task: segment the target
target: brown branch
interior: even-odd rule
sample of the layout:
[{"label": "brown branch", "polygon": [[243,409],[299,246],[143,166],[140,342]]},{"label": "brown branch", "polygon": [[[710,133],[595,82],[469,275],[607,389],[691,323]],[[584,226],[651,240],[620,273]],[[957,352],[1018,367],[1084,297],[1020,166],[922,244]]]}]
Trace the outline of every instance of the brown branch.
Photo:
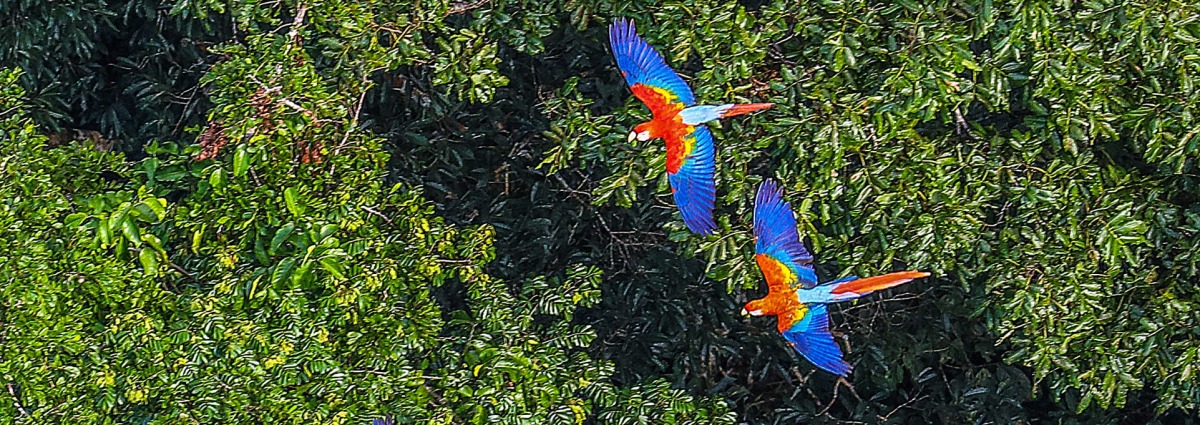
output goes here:
[{"label": "brown branch", "polygon": [[393,224],[392,220],[386,216],[368,206],[361,206],[362,209],[385,220],[389,225]]},{"label": "brown branch", "polygon": [[282,96],[282,87],[280,86],[271,87],[253,75],[249,75],[249,78],[254,82],[261,86],[265,93],[275,93],[281,95],[278,99],[274,100],[278,103],[286,106],[306,116],[315,121],[317,116],[315,113],[292,101],[283,96]]},{"label": "brown branch", "polygon": [[450,15],[462,13],[481,7],[486,4],[490,3],[491,0],[480,0],[473,3],[460,3],[456,4],[450,8],[447,12],[447,16]]},{"label": "brown branch", "polygon": [[343,148],[347,145],[351,134],[357,125],[358,123],[362,107],[365,101],[365,97],[370,88],[368,77],[371,71],[370,71],[363,74],[362,79],[364,86],[361,92],[358,100],[353,107],[353,114],[341,141],[333,151],[333,155],[338,155]]},{"label": "brown branch", "polygon": [[970,140],[980,140],[980,138],[974,134],[972,132],[968,123],[965,119],[961,111],[961,108],[956,107],[953,112],[957,131],[961,134],[965,134]]},{"label": "brown branch", "polygon": [[290,40],[294,43],[299,44],[300,41],[299,36],[299,29],[303,24],[308,7],[305,3],[300,3],[295,16],[293,20],[292,27],[289,31],[288,35]]},{"label": "brown branch", "polygon": [[[627,258],[629,256],[628,249],[628,243],[617,237],[617,233],[612,230],[601,214],[596,214],[596,217],[604,230],[606,231],[610,239],[616,243],[617,247],[621,252],[621,255]],[[584,197],[590,194],[571,187],[570,184],[557,173],[552,174],[558,182],[564,187],[569,196],[575,199],[585,206],[591,204]]]},{"label": "brown branch", "polygon": [[[195,275],[189,272],[185,269],[170,260],[169,256],[165,255],[166,261],[169,267],[179,272],[188,278],[195,282],[199,282],[199,279],[195,277]],[[141,249],[137,248],[129,248],[130,251],[136,253],[140,253]],[[172,285],[171,291],[172,290],[178,293],[178,289]]]},{"label": "brown branch", "polygon": [[14,106],[2,112],[0,112],[0,118],[6,118],[7,115],[19,109],[17,108],[19,107]]},{"label": "brown branch", "polygon": [[26,417],[31,416],[28,412],[21,404],[12,384],[13,383],[7,383],[6,386],[9,394],[12,396],[14,405],[22,415]]},{"label": "brown branch", "polygon": [[175,270],[179,272],[190,279],[194,281],[198,281],[198,279],[192,274],[173,262],[168,258],[167,262],[170,267]]}]

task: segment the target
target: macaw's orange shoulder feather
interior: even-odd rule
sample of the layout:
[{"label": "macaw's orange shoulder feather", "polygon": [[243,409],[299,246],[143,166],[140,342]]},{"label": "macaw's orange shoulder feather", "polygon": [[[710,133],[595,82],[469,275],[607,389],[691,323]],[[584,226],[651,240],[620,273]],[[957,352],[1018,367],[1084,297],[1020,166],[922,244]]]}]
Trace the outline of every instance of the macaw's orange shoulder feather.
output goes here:
[{"label": "macaw's orange shoulder feather", "polygon": [[638,83],[633,85],[631,89],[635,96],[645,104],[651,111],[655,118],[661,118],[673,115],[684,109],[685,105],[679,101],[678,96],[667,90]]},{"label": "macaw's orange shoulder feather", "polygon": [[756,260],[768,284],[768,295],[761,300],[763,311],[774,312],[778,317],[777,325],[780,333],[790,329],[796,320],[804,315],[805,307],[798,299],[792,284],[797,281],[796,275],[784,264],[766,254],[757,254]]},{"label": "macaw's orange shoulder feather", "polygon": [[756,261],[766,280],[771,293],[790,293],[794,295],[795,291],[790,284],[796,281],[796,276],[786,265],[767,254],[757,254],[755,257]]}]

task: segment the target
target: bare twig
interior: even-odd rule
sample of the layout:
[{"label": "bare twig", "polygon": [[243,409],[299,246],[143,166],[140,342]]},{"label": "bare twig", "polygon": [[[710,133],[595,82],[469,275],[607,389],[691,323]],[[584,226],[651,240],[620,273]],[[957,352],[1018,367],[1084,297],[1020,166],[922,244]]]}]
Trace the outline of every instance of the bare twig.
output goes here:
[{"label": "bare twig", "polygon": [[[199,279],[193,274],[189,272],[185,269],[170,260],[169,256],[166,256],[167,263],[169,267],[185,276],[195,282],[199,282]],[[140,253],[141,249],[137,248],[129,248],[130,251],[136,253]],[[171,290],[178,292],[178,289],[172,285]]]},{"label": "bare twig", "polygon": [[897,406],[893,409],[887,414],[883,416],[879,416],[880,422],[887,422],[890,418],[893,415],[901,409],[906,407],[910,405],[915,401],[928,397],[921,397],[920,395],[921,387],[917,387],[916,394],[903,403]]},{"label": "bare twig", "polygon": [[359,97],[353,108],[353,112],[350,123],[348,125],[341,141],[333,151],[333,155],[338,155],[343,148],[347,145],[351,134],[358,124],[361,111],[366,95],[370,88],[370,86],[368,78],[371,72],[367,72],[362,75],[362,80],[363,86]]},{"label": "bare twig", "polygon": [[316,120],[316,113],[309,110],[285,97],[282,96],[282,88],[280,86],[271,87],[252,74],[248,77],[254,82],[261,86],[266,93],[275,93],[281,95],[276,101],[276,102],[284,105],[314,120]]},{"label": "bare twig", "polygon": [[956,107],[953,112],[957,131],[961,134],[965,134],[970,140],[980,140],[980,138],[971,132],[969,124],[965,119],[961,111],[961,108]]},{"label": "bare twig", "polygon": [[198,281],[198,279],[191,273],[187,271],[180,266],[176,264],[169,260],[168,261],[168,265],[173,269],[177,271],[194,281]]},{"label": "bare twig", "polygon": [[312,114],[312,112],[301,106],[286,98],[281,98],[277,101],[299,112],[303,113]]},{"label": "bare twig", "polygon": [[30,416],[27,410],[22,406],[12,383],[7,383],[6,386],[9,394],[12,396],[14,405],[22,415],[27,417]]},{"label": "bare twig", "polygon": [[0,112],[0,118],[4,118],[11,113],[17,110],[18,108],[14,106],[2,112]]},{"label": "bare twig", "polygon": [[845,377],[839,377],[837,383],[834,387],[831,399],[827,405],[819,412],[818,412],[816,416],[820,416],[823,415],[830,410],[832,406],[836,401],[838,397],[838,391],[841,383],[846,382]]},{"label": "bare twig", "polygon": [[[616,236],[617,233],[611,229],[601,214],[597,214],[596,216],[602,227],[606,231],[609,236],[619,247],[623,256],[628,257],[627,245],[623,240]],[[571,187],[569,183],[558,174],[552,174],[558,182],[563,186],[569,195],[584,205],[588,205],[590,203],[582,197],[588,195],[587,193]]]},{"label": "bare twig", "polygon": [[450,15],[462,13],[481,7],[486,4],[490,3],[491,0],[480,0],[473,3],[458,3],[454,5],[447,11],[447,15]]},{"label": "bare twig", "polygon": [[300,3],[288,34],[290,40],[294,43],[299,43],[299,29],[303,24],[308,7],[305,3]]},{"label": "bare twig", "polygon": [[471,264],[471,261],[469,260],[462,259],[458,260],[450,259],[438,259],[436,260],[438,263],[445,264]]},{"label": "bare twig", "polygon": [[393,224],[392,220],[386,216],[368,206],[361,206],[362,209],[385,220],[389,225]]}]

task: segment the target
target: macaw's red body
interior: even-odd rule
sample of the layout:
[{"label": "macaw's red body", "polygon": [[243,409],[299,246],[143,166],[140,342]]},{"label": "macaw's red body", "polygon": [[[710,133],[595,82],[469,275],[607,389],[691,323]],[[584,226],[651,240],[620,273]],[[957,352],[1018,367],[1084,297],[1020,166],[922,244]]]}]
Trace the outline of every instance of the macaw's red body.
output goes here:
[{"label": "macaw's red body", "polygon": [[691,89],[664,61],[662,56],[637,35],[632,21],[619,19],[610,26],[610,41],[619,69],[635,96],[650,108],[653,120],[636,125],[628,138],[644,141],[659,138],[665,140],[667,153],[666,167],[674,198],[685,223],[692,231],[704,235],[711,234],[716,228],[712,215],[715,198],[715,151],[712,134],[703,123],[717,119],[739,115],[771,107],[770,103],[709,105],[697,105]]},{"label": "macaw's red body", "polygon": [[834,374],[845,376],[852,370],[829,332],[829,318],[826,304],[850,300],[927,276],[928,272],[906,271],[859,279],[853,276],[818,285],[816,275],[811,265],[813,258],[800,240],[790,205],[782,200],[782,193],[773,181],[767,180],[760,186],[756,199],[754,215],[754,232],[756,240],[756,261],[768,284],[768,296],[747,303],[743,312],[756,316],[769,315],[777,316],[777,328],[794,349],[815,365]]}]

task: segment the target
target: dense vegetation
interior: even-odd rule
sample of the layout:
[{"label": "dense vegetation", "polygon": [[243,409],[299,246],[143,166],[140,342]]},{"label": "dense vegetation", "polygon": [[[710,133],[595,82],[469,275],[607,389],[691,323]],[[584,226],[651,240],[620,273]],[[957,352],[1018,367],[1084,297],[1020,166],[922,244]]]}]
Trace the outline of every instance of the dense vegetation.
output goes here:
[{"label": "dense vegetation", "polygon": [[[0,0],[0,337],[0,420],[19,423],[362,423],[389,413],[400,423],[1196,423],[1200,400],[1200,216],[1197,161],[1200,157],[1200,5],[1184,2],[926,1],[413,1],[311,2],[92,0],[54,3]],[[934,277],[830,310],[855,373],[842,384],[792,354],[769,321],[738,316],[740,304],[765,292],[751,257],[749,215],[753,189],[765,176],[783,181],[823,278],[908,268],[933,271]],[[640,32],[684,75],[703,102],[770,101],[776,109],[723,122],[715,131],[718,148],[718,234],[707,238],[687,233],[667,194],[661,142],[629,145],[624,135],[649,113],[626,89],[607,48],[606,23],[619,16],[636,18]]]}]

